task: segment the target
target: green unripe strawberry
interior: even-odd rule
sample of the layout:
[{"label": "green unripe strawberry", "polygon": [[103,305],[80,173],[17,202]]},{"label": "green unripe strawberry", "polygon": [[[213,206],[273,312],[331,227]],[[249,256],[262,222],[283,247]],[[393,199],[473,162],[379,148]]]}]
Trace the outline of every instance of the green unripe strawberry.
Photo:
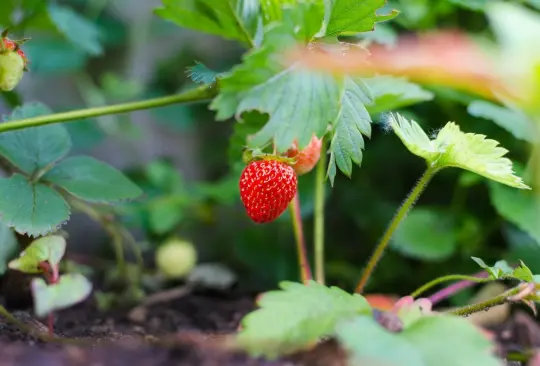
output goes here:
[{"label": "green unripe strawberry", "polygon": [[0,37],[0,91],[11,91],[19,84],[27,67],[27,59],[25,53],[18,47],[26,40],[18,41],[14,41],[7,38],[7,31],[4,31]]},{"label": "green unripe strawberry", "polygon": [[5,91],[10,91],[14,89],[19,83],[22,79],[24,72],[24,61],[17,53],[12,51],[7,51],[9,52],[0,53],[0,90]]},{"label": "green unripe strawberry", "polygon": [[155,256],[156,265],[161,273],[166,277],[170,279],[179,279],[184,277],[190,273],[197,263],[197,253],[192,243],[188,241],[173,237],[161,245],[157,250]]}]

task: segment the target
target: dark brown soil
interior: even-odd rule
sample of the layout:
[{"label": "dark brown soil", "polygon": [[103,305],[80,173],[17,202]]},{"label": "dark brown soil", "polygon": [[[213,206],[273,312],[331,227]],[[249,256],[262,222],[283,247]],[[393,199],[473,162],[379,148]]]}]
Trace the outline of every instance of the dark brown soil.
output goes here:
[{"label": "dark brown soil", "polygon": [[[59,336],[81,340],[86,343],[76,345],[42,342],[18,329],[0,317],[0,366],[98,365],[161,366],[175,365],[198,366],[301,366],[345,366],[345,354],[332,342],[323,343],[313,350],[285,359],[274,361],[256,360],[226,347],[227,336],[236,332],[241,317],[254,308],[253,297],[209,294],[191,294],[184,297],[148,308],[148,312],[142,324],[128,319],[128,311],[99,312],[92,300],[59,313],[56,320],[56,331]],[[518,311],[507,321],[495,330],[501,353],[528,350],[540,347],[540,329],[535,319],[526,313]],[[29,311],[13,311],[19,320],[33,325],[36,321]],[[521,363],[508,363],[515,366]]]}]

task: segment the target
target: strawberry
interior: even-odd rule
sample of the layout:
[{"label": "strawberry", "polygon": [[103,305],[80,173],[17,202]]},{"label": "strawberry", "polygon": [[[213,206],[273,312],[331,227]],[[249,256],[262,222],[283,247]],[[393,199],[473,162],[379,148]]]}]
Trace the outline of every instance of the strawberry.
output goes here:
[{"label": "strawberry", "polygon": [[292,166],[297,175],[302,175],[306,174],[312,170],[320,159],[322,140],[313,135],[311,142],[302,150],[298,151],[298,144],[296,140],[286,154],[289,158],[293,158],[297,161]]},{"label": "strawberry", "polygon": [[26,40],[20,41],[14,41],[7,38],[7,33],[5,30],[0,37],[0,90],[5,91],[9,91],[15,88],[23,77],[23,73],[27,70],[27,65],[28,61],[26,56],[22,50],[18,47]]},{"label": "strawberry", "polygon": [[281,215],[295,196],[297,191],[297,177],[293,168],[286,163],[275,158],[269,158],[262,160],[256,160],[249,163],[245,168],[241,175],[239,185],[241,199],[246,209],[248,215],[255,223],[265,223],[273,221]]}]

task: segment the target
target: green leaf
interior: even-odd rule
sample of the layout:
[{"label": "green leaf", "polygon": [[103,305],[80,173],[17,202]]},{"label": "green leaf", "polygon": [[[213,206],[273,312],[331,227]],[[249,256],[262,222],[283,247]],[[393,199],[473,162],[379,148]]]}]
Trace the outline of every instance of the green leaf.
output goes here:
[{"label": "green leaf", "polygon": [[440,315],[436,316],[424,316],[419,318],[399,333],[392,333],[382,327],[372,318],[366,316],[358,317],[351,321],[345,321],[338,326],[337,333],[338,338],[349,354],[351,364],[358,365],[379,364],[387,366],[446,366],[465,365],[496,366],[500,365],[500,361],[493,355],[493,346],[485,336],[470,322],[465,319],[453,316]]},{"label": "green leaf", "polygon": [[259,302],[260,308],[249,314],[242,321],[243,330],[239,334],[237,340],[240,346],[247,350],[254,357],[262,355],[271,358],[298,350],[315,342],[322,337],[331,335],[334,331],[336,325],[341,319],[361,314],[370,314],[371,310],[367,302],[362,296],[355,294],[349,294],[336,287],[329,288],[312,281],[307,285],[291,282],[282,282],[280,286],[282,290],[266,292]]},{"label": "green leaf", "polygon": [[74,73],[84,68],[87,59],[87,55],[83,50],[76,48],[69,42],[63,39],[40,39],[39,42],[29,42],[24,45],[24,49],[27,56],[31,61],[31,70],[32,74],[39,74],[48,77],[53,77],[62,74]]},{"label": "green leaf", "polygon": [[46,261],[53,267],[57,266],[64,255],[66,246],[66,241],[62,236],[52,235],[34,240],[20,255],[19,257],[9,262],[9,268],[26,273],[40,273],[43,271],[39,268],[39,264]]},{"label": "green leaf", "polygon": [[163,234],[173,229],[183,218],[184,214],[182,205],[177,202],[167,195],[164,198],[152,203],[149,208],[149,223],[152,230],[157,234]]},{"label": "green leaf", "polygon": [[386,0],[333,0],[329,21],[326,32],[326,36],[361,33],[373,30],[376,22],[389,20],[397,16],[398,12],[394,10],[389,15],[377,15],[376,11],[386,5]]},{"label": "green leaf", "polygon": [[470,10],[479,11],[484,11],[486,6],[488,2],[488,0],[449,0],[450,2],[454,4]]},{"label": "green leaf", "polygon": [[398,334],[394,334],[388,331],[376,322],[372,317],[362,316],[354,319],[345,321],[338,326],[337,331],[337,335],[339,342],[348,352],[351,365],[377,365],[379,364],[387,366],[426,366],[420,351],[404,337],[402,337]]},{"label": "green leaf", "polygon": [[530,142],[534,142],[538,140],[537,134],[535,130],[534,126],[524,113],[517,109],[512,109],[497,105],[486,101],[476,100],[469,104],[468,109],[469,114],[478,117],[492,120],[492,121],[509,132],[515,137],[522,140]]},{"label": "green leaf", "polygon": [[62,275],[57,283],[49,285],[41,278],[33,278],[31,285],[32,293],[34,301],[34,310],[37,317],[41,318],[55,311],[64,309],[83,301],[89,296],[92,290],[92,284],[83,275],[75,273]]},{"label": "green leaf", "polygon": [[370,78],[365,78],[364,80],[373,93],[374,99],[374,103],[366,106],[368,111],[372,114],[384,112],[406,107],[415,104],[426,101],[430,101],[434,98],[434,94],[421,88],[419,85],[409,82],[405,78],[388,76],[377,76]]},{"label": "green leaf", "polygon": [[269,122],[254,136],[250,146],[260,147],[273,139],[280,153],[290,147],[294,139],[298,138],[300,147],[305,147],[311,140],[314,133],[320,137],[326,130],[327,126],[336,118],[339,108],[338,104],[341,93],[341,84],[331,75],[306,70],[294,66],[287,68],[283,65],[281,52],[298,43],[311,39],[316,29],[321,27],[323,14],[318,3],[302,2],[293,7],[284,9],[284,22],[271,25],[264,35],[264,41],[261,47],[253,50],[246,55],[242,64],[235,67],[220,80],[220,94],[212,102],[211,109],[217,111],[217,120],[222,120],[235,116],[241,120],[243,112],[256,111],[270,114]]},{"label": "green leaf", "polygon": [[256,30],[258,7],[253,1],[229,0],[216,1],[212,0],[162,0],[164,6],[155,10],[156,14],[165,19],[174,22],[178,26],[211,34],[220,36],[228,39],[239,40],[250,45]]},{"label": "green leaf", "polygon": [[100,36],[99,29],[91,22],[77,13],[69,7],[54,5],[50,4],[48,7],[49,16],[60,32],[74,45],[89,54],[94,56],[99,55],[103,52],[103,50],[99,40]]},{"label": "green leaf", "polygon": [[70,211],[69,205],[59,193],[43,184],[37,183],[33,184],[26,178],[19,174],[15,174],[8,178],[0,179],[0,215],[2,222],[11,227],[21,234],[27,234],[31,236],[39,236],[55,230],[69,219]]},{"label": "green leaf", "polygon": [[[0,136],[0,155],[4,156],[8,161],[25,173],[31,175],[63,158],[68,153],[72,146],[70,137],[66,129],[62,125],[57,124],[53,125],[25,128],[27,129],[4,132]],[[9,117],[4,117],[4,121],[12,121],[44,115],[52,113],[46,106],[40,103],[29,103],[15,109]]]},{"label": "green leaf", "polygon": [[400,225],[396,231],[392,240],[392,244],[393,248],[410,257],[418,259],[438,261],[448,258],[454,253],[458,243],[458,233],[455,225],[453,216],[445,210],[425,208],[420,207],[414,209]]},{"label": "green leaf", "polygon": [[194,66],[187,68],[187,74],[193,82],[198,83],[202,83],[206,85],[210,85],[214,83],[221,74],[215,71],[208,68],[202,63],[197,62]]},{"label": "green leaf", "polygon": [[436,138],[431,140],[414,120],[410,122],[397,113],[397,117],[391,114],[389,122],[396,134],[413,154],[423,157],[429,164],[440,169],[448,167],[456,167],[470,171],[497,182],[521,189],[530,189],[521,178],[514,174],[512,163],[509,159],[503,157],[509,151],[499,146],[497,141],[488,139],[483,135],[462,132],[454,122],[449,122],[439,132]]},{"label": "green leaf", "polygon": [[500,216],[512,223],[532,237],[536,242],[540,244],[540,226],[538,222],[540,215],[540,205],[535,194],[528,191],[518,191],[502,185],[490,183],[489,187],[491,202]]},{"label": "green leaf", "polygon": [[0,220],[0,275],[3,275],[8,267],[8,262],[16,255],[18,248],[18,242],[12,230]]},{"label": "green leaf", "polygon": [[336,173],[336,165],[346,176],[351,177],[352,173],[353,162],[360,166],[362,159],[362,150],[364,146],[363,134],[369,138],[371,135],[371,118],[365,106],[373,101],[370,88],[359,78],[353,78],[346,77],[345,82],[344,91],[341,100],[341,109],[338,117],[333,126],[333,133],[330,145],[330,157],[328,170],[327,174],[333,186]]},{"label": "green leaf", "polygon": [[71,157],[59,163],[51,170],[43,176],[43,180],[48,181],[64,189],[71,194],[80,199],[92,202],[107,202],[111,203],[136,198],[142,194],[141,189],[119,171],[107,164],[90,157],[84,156]]},{"label": "green leaf", "polygon": [[522,281],[530,282],[534,282],[534,277],[530,269],[520,260],[520,265],[515,268],[511,267],[505,260],[498,261],[491,267],[486,264],[482,259],[475,257],[471,257],[480,267],[484,269],[489,273],[490,277],[496,280],[499,279],[506,279],[511,278],[516,279]]}]

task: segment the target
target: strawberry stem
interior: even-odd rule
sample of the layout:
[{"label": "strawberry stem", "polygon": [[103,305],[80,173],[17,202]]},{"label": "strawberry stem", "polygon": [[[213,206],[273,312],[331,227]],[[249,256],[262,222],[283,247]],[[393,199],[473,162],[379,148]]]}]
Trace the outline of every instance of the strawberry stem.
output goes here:
[{"label": "strawberry stem", "polygon": [[390,242],[390,240],[396,230],[417,201],[420,196],[438,170],[438,168],[430,166],[425,172],[409,194],[391,221],[387,229],[368,262],[360,280],[356,288],[355,292],[360,294],[364,289],[375,268],[379,262]]},{"label": "strawberry stem", "polygon": [[322,138],[321,153],[319,161],[317,165],[315,179],[315,196],[314,200],[315,204],[314,221],[314,242],[315,264],[315,278],[317,282],[323,285],[325,284],[324,251],[324,198],[325,200],[324,194],[325,188],[324,184],[326,167],[326,141]]},{"label": "strawberry stem", "polygon": [[307,256],[307,252],[304,235],[301,215],[300,202],[299,197],[297,192],[294,199],[289,205],[290,213],[292,218],[292,222],[295,239],[297,247],[298,261],[301,278],[302,282],[306,285],[312,278],[312,273]]},{"label": "strawberry stem", "polygon": [[217,95],[217,90],[216,86],[204,86],[178,94],[151,99],[107,106],[90,108],[41,116],[2,123],[0,125],[0,133],[8,131],[16,130],[50,124],[73,121],[107,115],[118,114],[166,106],[174,104],[195,102],[210,99]]},{"label": "strawberry stem", "polygon": [[445,282],[454,281],[462,281],[476,283],[480,283],[489,282],[493,280],[490,278],[481,277],[466,275],[454,274],[440,277],[433,280],[427,283],[420,287],[412,293],[411,292],[411,297],[415,298],[426,292],[428,290],[435,286]]}]

